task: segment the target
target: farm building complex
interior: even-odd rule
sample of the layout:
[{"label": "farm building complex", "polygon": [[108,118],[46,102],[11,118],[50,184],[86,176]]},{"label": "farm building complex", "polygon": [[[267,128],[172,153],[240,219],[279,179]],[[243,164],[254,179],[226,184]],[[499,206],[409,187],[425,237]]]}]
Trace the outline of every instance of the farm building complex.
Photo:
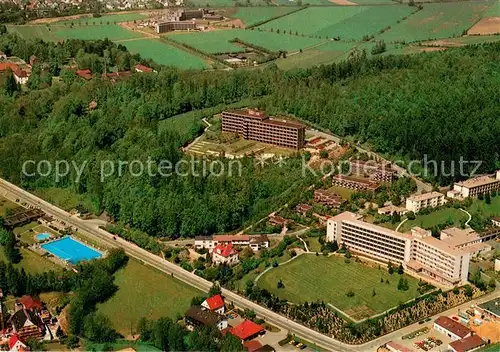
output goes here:
[{"label": "farm building complex", "polygon": [[269,117],[265,112],[255,109],[242,109],[238,110],[224,111],[222,114],[222,132],[236,133],[245,139],[252,140],[284,147],[299,149],[303,147],[305,143],[305,126],[299,123],[281,120]]},{"label": "farm building complex", "polygon": [[328,219],[327,236],[327,241],[335,241],[345,246],[354,252],[384,261],[389,261],[402,264],[412,273],[430,278],[445,285],[452,286],[467,281],[469,262],[470,257],[491,249],[489,245],[482,242],[482,238],[474,231],[455,228],[443,230],[440,239],[432,237],[431,232],[417,227],[412,228],[410,233],[401,233],[379,226],[368,223],[362,220],[362,216],[349,212],[345,212]]}]

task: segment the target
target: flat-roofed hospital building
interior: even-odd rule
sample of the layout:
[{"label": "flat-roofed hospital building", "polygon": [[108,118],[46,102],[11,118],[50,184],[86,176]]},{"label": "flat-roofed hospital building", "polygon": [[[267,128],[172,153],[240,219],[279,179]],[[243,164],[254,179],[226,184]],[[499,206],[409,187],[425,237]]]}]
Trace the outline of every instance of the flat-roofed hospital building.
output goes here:
[{"label": "flat-roofed hospital building", "polygon": [[227,132],[236,133],[245,139],[271,144],[278,146],[290,148],[299,149],[303,147],[305,143],[305,126],[299,123],[269,117],[265,112],[255,109],[237,109],[239,110],[224,111],[222,114],[222,131]]}]

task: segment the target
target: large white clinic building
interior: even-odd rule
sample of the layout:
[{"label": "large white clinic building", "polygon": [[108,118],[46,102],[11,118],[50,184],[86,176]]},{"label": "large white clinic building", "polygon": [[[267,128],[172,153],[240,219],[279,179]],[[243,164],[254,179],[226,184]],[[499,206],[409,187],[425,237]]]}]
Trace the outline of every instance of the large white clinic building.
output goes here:
[{"label": "large white clinic building", "polygon": [[345,245],[350,251],[364,255],[380,261],[402,264],[409,271],[436,281],[448,287],[467,282],[469,262],[471,256],[487,249],[488,245],[478,242],[477,234],[464,232],[456,234],[460,229],[453,229],[449,231],[452,235],[443,234],[442,239],[432,237],[431,232],[417,227],[413,228],[410,233],[401,233],[363,221],[362,216],[349,212],[344,212],[327,220],[327,241],[335,241],[340,245]]}]

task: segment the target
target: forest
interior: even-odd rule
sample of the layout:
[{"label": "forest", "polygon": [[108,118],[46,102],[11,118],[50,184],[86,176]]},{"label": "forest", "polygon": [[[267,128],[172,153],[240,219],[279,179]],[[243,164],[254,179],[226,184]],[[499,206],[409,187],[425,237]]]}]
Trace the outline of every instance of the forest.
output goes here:
[{"label": "forest", "polygon": [[[102,63],[106,50],[113,64],[119,65],[127,50],[106,41],[85,42],[75,41],[49,45],[40,41],[24,41],[8,34],[0,37],[0,49],[22,57],[34,54],[41,58],[35,66],[33,82],[41,77],[58,55],[63,56],[51,74],[57,78],[27,85],[22,90],[0,87],[0,176],[31,190],[50,187],[67,188],[90,199],[96,213],[105,210],[115,219],[154,236],[180,237],[231,231],[267,215],[313,182],[302,177],[300,157],[292,157],[284,166],[255,164],[252,158],[242,160],[242,175],[169,177],[114,175],[101,182],[99,175],[101,161],[168,160],[173,163],[187,159],[179,149],[201,132],[201,121],[192,124],[187,135],[172,129],[160,128],[161,121],[182,113],[232,103],[248,98],[260,101],[258,105],[273,114],[293,114],[303,120],[342,136],[349,136],[369,145],[376,151],[410,160],[426,157],[446,164],[461,159],[482,161],[480,172],[489,172],[499,167],[500,123],[500,93],[498,89],[500,70],[500,43],[466,47],[419,55],[367,58],[365,53],[357,52],[344,62],[305,70],[281,71],[272,65],[264,69],[223,71],[182,71],[162,66],[157,74],[135,74],[129,79],[115,83],[97,78],[87,82],[80,79],[64,65],[69,57],[92,58]],[[60,180],[41,176],[27,177],[22,174],[22,165],[25,160],[73,161],[77,164],[88,163],[78,183],[74,171]],[[446,169],[439,171],[434,181],[448,185],[455,177],[447,176]],[[91,102],[97,103],[95,108],[89,108]]]}]

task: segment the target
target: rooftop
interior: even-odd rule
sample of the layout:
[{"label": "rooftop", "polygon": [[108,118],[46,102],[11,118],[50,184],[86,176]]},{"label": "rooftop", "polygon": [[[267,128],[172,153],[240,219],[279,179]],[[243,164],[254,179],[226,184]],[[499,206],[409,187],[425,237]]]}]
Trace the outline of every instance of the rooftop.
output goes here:
[{"label": "rooftop", "polygon": [[233,248],[232,243],[230,243],[226,245],[222,244],[219,244],[214,248],[213,253],[215,253],[224,257],[228,257],[232,255],[239,253]]},{"label": "rooftop", "polygon": [[444,195],[443,194],[439,192],[434,191],[432,192],[426,193],[418,195],[413,196],[408,198],[408,200],[413,201],[422,201],[431,199],[439,197],[444,197]]},{"label": "rooftop", "polygon": [[490,176],[480,176],[478,177],[477,177],[460,182],[456,183],[456,185],[457,185],[468,188],[472,188],[481,186],[491,184],[491,183],[500,182],[500,180],[498,180]]},{"label": "rooftop", "polygon": [[200,307],[196,306],[192,306],[186,313],[186,317],[190,318],[204,325],[209,326],[214,326],[218,324],[223,318],[222,316],[216,313],[206,310],[202,310]]},{"label": "rooftop", "polygon": [[245,340],[265,330],[266,329],[262,326],[257,324],[249,320],[245,320],[240,324],[236,326],[235,326],[230,329],[230,333],[239,338],[242,340]]},{"label": "rooftop", "polygon": [[449,345],[457,352],[465,352],[473,350],[481,346],[485,345],[485,342],[477,335],[473,335],[466,338],[452,342]]},{"label": "rooftop", "polygon": [[216,294],[218,295],[215,295],[206,299],[207,304],[210,310],[216,310],[224,306],[224,301],[221,295],[220,294]]},{"label": "rooftop", "polygon": [[387,347],[390,347],[397,351],[402,352],[410,352],[414,351],[393,341],[391,341],[386,344]]},{"label": "rooftop", "polygon": [[500,297],[498,297],[494,299],[483,303],[478,305],[480,307],[494,314],[499,317],[500,317]]},{"label": "rooftop", "polygon": [[435,320],[435,324],[436,324],[451,332],[452,333],[461,338],[463,338],[472,332],[471,331],[471,330],[465,326],[446,316],[440,316]]},{"label": "rooftop", "polygon": [[253,244],[269,242],[269,239],[267,235],[260,235],[256,236],[252,236],[250,240],[250,243]]},{"label": "rooftop", "polygon": [[137,64],[135,67],[136,69],[141,71],[144,72],[152,72],[153,70],[153,69],[147,66],[141,64]]},{"label": "rooftop", "polygon": [[251,238],[247,235],[218,235],[213,237],[213,240],[217,242],[234,242],[249,241],[250,239]]}]

